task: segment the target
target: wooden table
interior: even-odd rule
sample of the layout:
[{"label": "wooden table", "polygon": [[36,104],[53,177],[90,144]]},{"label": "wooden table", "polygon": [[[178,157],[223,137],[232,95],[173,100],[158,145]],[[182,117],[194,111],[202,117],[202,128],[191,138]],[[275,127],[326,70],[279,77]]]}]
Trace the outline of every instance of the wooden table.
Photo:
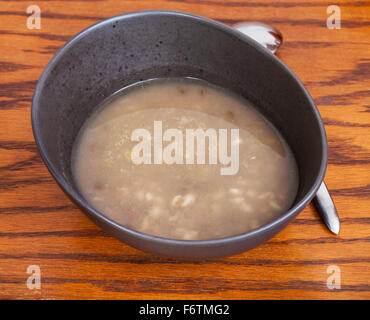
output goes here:
[{"label": "wooden table", "polygon": [[[0,298],[31,299],[83,299],[107,298],[118,299],[270,299],[274,298],[295,299],[370,299],[370,91],[370,3],[366,1],[338,1],[341,11],[341,30],[329,30],[326,25],[328,2],[319,0],[302,1],[294,0],[272,1],[169,0],[93,1],[0,1],[0,291]],[[285,41],[278,55],[301,79],[313,97],[325,122],[329,144],[329,161],[326,180],[337,206],[342,222],[340,236],[330,234],[311,205],[302,212],[297,219],[278,235],[263,245],[248,252],[227,258],[196,262],[159,258],[132,248],[111,237],[96,226],[68,199],[55,183],[41,160],[32,135],[30,119],[31,98],[40,74],[54,53],[75,33],[104,18],[125,12],[149,9],[168,9],[188,12],[212,18],[228,24],[251,19],[270,23],[284,33]],[[41,29],[28,29],[26,8],[35,3],[41,8]],[[41,289],[29,289],[26,284],[27,268],[31,265],[39,266],[41,271]],[[338,266],[341,278],[341,289],[329,289],[327,283],[329,266]]]}]

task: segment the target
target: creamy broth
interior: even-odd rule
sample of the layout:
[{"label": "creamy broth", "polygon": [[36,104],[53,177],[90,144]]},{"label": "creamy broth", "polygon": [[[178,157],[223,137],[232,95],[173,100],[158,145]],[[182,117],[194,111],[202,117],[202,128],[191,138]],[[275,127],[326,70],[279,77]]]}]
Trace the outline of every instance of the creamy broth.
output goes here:
[{"label": "creamy broth", "polygon": [[[256,111],[248,101],[229,91],[199,80],[187,78],[172,78],[146,81],[124,89],[114,95],[102,104],[84,124],[75,143],[72,158],[73,176],[80,191],[88,202],[107,217],[122,225],[144,233],[167,238],[189,240],[200,240],[221,238],[246,232],[259,227],[275,219],[288,210],[295,199],[298,183],[297,167],[291,150],[273,126]],[[229,175],[222,175],[220,169],[226,166],[218,161],[215,165],[208,162],[210,152],[208,139],[206,146],[206,164],[190,164],[186,162],[188,154],[185,139],[183,143],[184,164],[154,164],[154,121],[161,121],[163,133],[168,128],[178,128],[185,138],[187,129],[216,129],[227,129],[229,146],[227,150],[229,154],[233,145],[237,144],[239,152],[237,173]],[[133,149],[139,142],[131,140],[132,134],[137,128],[146,129],[151,135],[151,164],[135,164],[133,160]],[[231,140],[230,129],[239,129],[239,138]],[[172,142],[163,141],[163,149]],[[198,152],[195,146],[195,159]]]}]

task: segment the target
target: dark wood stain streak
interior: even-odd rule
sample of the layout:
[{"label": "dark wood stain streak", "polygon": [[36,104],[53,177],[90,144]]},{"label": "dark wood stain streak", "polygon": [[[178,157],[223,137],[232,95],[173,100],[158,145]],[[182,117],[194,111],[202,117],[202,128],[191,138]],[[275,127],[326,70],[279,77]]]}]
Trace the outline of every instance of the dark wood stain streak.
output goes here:
[{"label": "dark wood stain streak", "polygon": [[152,255],[143,254],[139,255],[129,254],[118,255],[120,254],[111,255],[95,253],[38,253],[32,254],[29,253],[25,254],[0,254],[0,259],[30,260],[72,260],[88,262],[100,262],[111,263],[134,264],[140,265],[155,264],[196,265],[213,264],[229,266],[263,266],[270,265],[287,266],[292,265],[296,266],[309,265],[323,265],[334,264],[341,265],[345,264],[370,263],[370,258],[342,258],[326,259],[294,260],[259,259],[238,258],[235,256],[231,259],[226,258],[197,260],[189,260],[179,259],[160,257]]},{"label": "dark wood stain streak", "polygon": [[0,207],[0,214],[3,215],[28,214],[33,213],[31,214],[55,212],[61,211],[70,210],[80,210],[76,207],[71,205],[65,205],[63,206],[53,206],[41,207],[35,206],[5,207]]},{"label": "dark wood stain streak", "polygon": [[18,98],[16,99],[6,100],[0,101],[0,109],[2,110],[6,110],[13,109],[22,108],[25,106],[24,102],[27,102],[26,106],[27,105],[32,101],[32,98]]},{"label": "dark wood stain streak", "polygon": [[331,189],[330,192],[333,195],[339,196],[360,197],[364,197],[366,198],[370,196],[370,184],[367,184],[369,185],[358,187],[347,188],[337,189]]},{"label": "dark wood stain streak", "polygon": [[[296,280],[283,282],[277,282],[249,280],[231,279],[208,277],[188,278],[173,277],[169,278],[165,278],[135,281],[131,280],[129,284],[124,280],[104,281],[106,284],[98,284],[106,290],[124,292],[162,292],[187,294],[192,293],[197,293],[202,294],[206,293],[210,294],[229,291],[255,291],[276,290],[280,291],[285,290],[296,290],[319,291],[329,291],[325,282],[315,281],[300,281]],[[370,290],[370,285],[366,284],[359,284],[355,285],[345,285],[341,286],[341,290],[348,291],[357,291],[366,292]]]},{"label": "dark wood stain streak", "polygon": [[337,85],[354,83],[370,79],[370,59],[361,59],[359,63],[357,63],[354,69],[341,71],[339,75],[330,80],[322,81],[318,81],[306,82],[305,85],[321,86],[325,85],[330,86]]},{"label": "dark wood stain streak", "polygon": [[42,54],[55,54],[60,48],[60,46],[46,46],[42,49],[44,50],[37,50],[27,49],[23,49],[23,52],[30,53],[28,52],[32,52]]},{"label": "dark wood stain streak", "polygon": [[370,112],[370,105],[366,105],[365,107],[364,105],[364,110],[360,111],[361,112],[367,112],[365,113]]},{"label": "dark wood stain streak", "polygon": [[[370,218],[364,217],[366,218],[340,218],[341,224],[370,224]],[[319,219],[306,219],[296,218],[295,220],[291,222],[292,224],[303,225],[315,225],[322,224],[321,220]],[[1,214],[1,209],[0,212]]]},{"label": "dark wood stain streak", "polygon": [[364,218],[341,218],[341,223],[346,224],[370,224],[370,218],[366,217]]},{"label": "dark wood stain streak", "polygon": [[21,82],[16,82],[0,83],[0,97],[20,98],[24,98],[27,97],[28,99],[32,95],[37,83],[37,81],[19,81]]},{"label": "dark wood stain streak", "polygon": [[[239,291],[250,292],[271,290],[282,291],[288,290],[317,291],[329,291],[326,286],[326,281],[325,283],[306,281],[304,285],[301,281],[293,281],[278,283],[264,281],[228,279],[220,278],[188,278],[184,279],[178,278],[172,280],[162,279],[136,281],[130,280],[126,281],[121,279],[122,284],[116,281],[109,281],[105,284],[97,283],[93,280],[81,280],[82,283],[93,281],[93,284],[100,287],[106,291],[119,292],[126,292],[128,293],[135,292],[172,293],[181,294],[212,294],[230,291]],[[346,285],[345,291],[365,292],[369,291],[367,284],[359,284],[357,285]],[[341,285],[341,290],[345,287]]]},{"label": "dark wood stain streak", "polygon": [[359,91],[356,91],[349,93],[344,94],[330,95],[318,97],[314,99],[317,105],[324,106],[330,106],[334,105],[338,106],[338,105],[342,106],[347,105],[352,105],[356,103],[353,99],[358,99],[362,98],[370,97],[370,90],[363,90]]},{"label": "dark wood stain streak", "polygon": [[[337,47],[345,45],[364,45],[368,46],[369,44],[362,42],[357,42],[349,41],[345,42],[341,41],[326,41],[328,42],[320,41],[290,41],[288,40],[283,42],[283,44],[282,49],[287,48],[322,48],[333,47]],[[319,82],[309,82],[309,84],[314,84]]]},{"label": "dark wood stain streak", "polygon": [[110,237],[107,233],[102,230],[65,230],[61,231],[57,231],[39,232],[27,232],[5,233],[0,233],[0,238],[4,238],[5,237],[9,238],[20,237],[31,237],[29,238],[38,237],[81,237],[85,238],[85,237],[89,238],[104,237]]},{"label": "dark wood stain streak", "polygon": [[[169,0],[166,2],[178,2],[190,4],[195,5],[209,5],[215,7],[261,7],[284,8],[311,7],[327,7],[327,3],[305,2],[280,2],[276,1],[272,2],[251,2],[229,1],[222,1],[218,2],[209,0]],[[354,1],[356,2],[345,3],[341,3],[340,6],[347,7],[364,7],[370,4],[366,1]]]},{"label": "dark wood stain streak", "polygon": [[[302,225],[317,225],[322,223],[321,220],[317,219],[303,219],[297,218],[291,222],[291,224]],[[342,223],[342,220],[341,221]]]},{"label": "dark wood stain streak", "polygon": [[357,127],[366,128],[370,127],[370,124],[366,123],[355,123],[342,121],[329,119],[328,118],[324,118],[322,119],[325,125],[329,125],[347,127]]},{"label": "dark wood stain streak", "polygon": [[7,30],[0,30],[0,35],[11,35],[18,36],[33,37],[37,37],[43,39],[54,41],[61,41],[65,42],[71,38],[73,36],[67,35],[58,35],[46,33],[36,32],[21,33]]},{"label": "dark wood stain streak", "polygon": [[0,72],[12,72],[22,70],[30,69],[34,68],[34,66],[21,64],[9,62],[0,61]]},{"label": "dark wood stain streak", "polygon": [[328,164],[343,165],[366,164],[370,164],[370,154],[368,150],[360,146],[354,145],[350,143],[350,139],[337,138],[329,137],[328,140]]},{"label": "dark wood stain streak", "polygon": [[290,48],[288,49],[295,48],[293,49],[300,48],[323,48],[335,46],[339,46],[340,44],[341,43],[337,43],[333,42],[334,43],[329,42],[311,41],[285,41],[284,40],[282,49]]},{"label": "dark wood stain streak", "polygon": [[[43,2],[50,3],[55,2],[57,3],[61,1],[61,0],[41,0],[37,2],[40,2],[42,4]],[[23,0],[2,0],[0,3],[3,2],[26,2]],[[81,0],[62,0],[64,2],[81,2]],[[89,2],[103,2],[107,0],[105,0],[89,0]]]},{"label": "dark wood stain streak", "polygon": [[49,51],[48,52],[48,53],[52,53],[55,52],[60,49],[61,46],[53,45],[49,45],[44,47],[43,46],[43,50]]},{"label": "dark wood stain streak", "polygon": [[370,238],[358,238],[344,239],[337,236],[333,236],[331,237],[324,237],[313,239],[293,239],[277,241],[278,240],[273,240],[266,242],[266,245],[284,245],[292,243],[297,244],[303,245],[308,244],[317,244],[338,243],[344,243],[365,242],[369,242]]},{"label": "dark wood stain streak", "polygon": [[[5,166],[0,166],[0,172],[3,171],[19,171],[27,169],[30,167],[34,166],[36,164],[41,164],[42,162],[41,158],[37,155],[35,155],[25,160],[17,161]],[[1,182],[1,178],[0,180]]]},{"label": "dark wood stain streak", "polygon": [[31,186],[39,184],[43,184],[47,183],[50,184],[50,183],[54,184],[54,180],[51,179],[51,177],[42,177],[19,180],[18,179],[12,180],[12,178],[5,176],[2,177],[0,177],[0,190],[5,191],[7,191],[27,186]]},{"label": "dark wood stain streak", "polygon": [[32,142],[12,141],[8,141],[2,140],[4,141],[0,141],[0,149],[11,150],[25,150],[31,152],[38,152],[37,146],[36,143]]}]

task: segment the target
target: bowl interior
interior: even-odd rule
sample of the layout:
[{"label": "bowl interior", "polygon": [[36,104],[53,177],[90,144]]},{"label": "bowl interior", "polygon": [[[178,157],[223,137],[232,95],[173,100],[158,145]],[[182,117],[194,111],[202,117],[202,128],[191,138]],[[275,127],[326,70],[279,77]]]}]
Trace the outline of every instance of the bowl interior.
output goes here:
[{"label": "bowl interior", "polygon": [[71,154],[73,143],[82,124],[100,102],[119,89],[133,83],[150,78],[190,76],[206,80],[217,85],[228,88],[242,95],[254,103],[259,110],[263,114],[276,126],[293,150],[299,169],[299,188],[295,203],[299,203],[311,188],[322,170],[324,143],[320,121],[308,95],[289,70],[274,57],[252,41],[220,24],[188,15],[169,13],[152,12],[114,17],[91,27],[76,36],[61,49],[49,64],[39,82],[35,94],[32,113],[35,136],[43,155],[63,182],[68,184],[77,192],[71,172]]}]

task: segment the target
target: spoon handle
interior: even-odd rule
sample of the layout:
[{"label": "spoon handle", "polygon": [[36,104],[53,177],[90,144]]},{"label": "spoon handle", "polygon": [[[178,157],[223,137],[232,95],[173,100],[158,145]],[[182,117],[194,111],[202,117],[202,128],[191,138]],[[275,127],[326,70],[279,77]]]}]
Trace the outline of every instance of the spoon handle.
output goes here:
[{"label": "spoon handle", "polygon": [[329,230],[333,233],[337,235],[340,229],[340,222],[335,205],[324,182],[322,182],[313,200],[313,202],[324,221]]},{"label": "spoon handle", "polygon": [[[234,28],[256,41],[270,52],[274,54],[281,45],[283,38],[281,33],[273,27],[259,22],[241,22],[233,25]],[[340,229],[340,221],[334,203],[324,182],[322,182],[313,200],[318,212],[319,212],[329,230],[334,234],[338,234]]]}]

